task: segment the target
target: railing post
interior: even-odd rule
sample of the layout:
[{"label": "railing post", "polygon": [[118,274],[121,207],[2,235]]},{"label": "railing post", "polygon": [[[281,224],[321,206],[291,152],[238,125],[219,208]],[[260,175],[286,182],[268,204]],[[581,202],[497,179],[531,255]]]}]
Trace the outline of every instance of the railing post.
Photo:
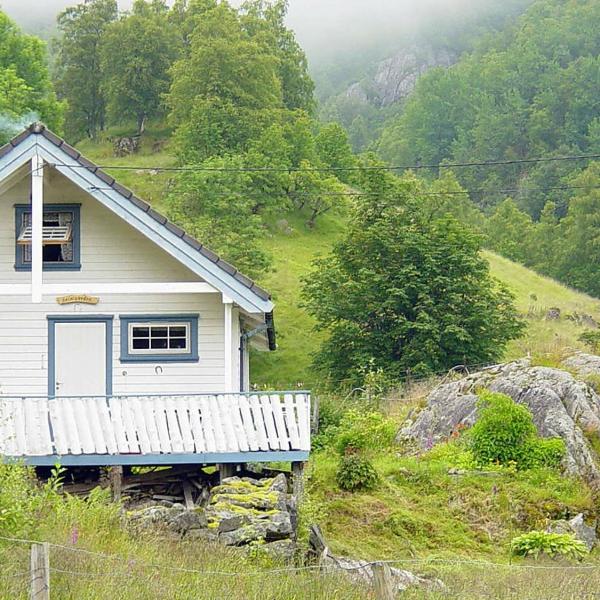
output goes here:
[{"label": "railing post", "polygon": [[31,546],[30,565],[30,577],[31,581],[30,596],[31,600],[50,600],[50,579],[49,556],[49,543],[36,543]]}]

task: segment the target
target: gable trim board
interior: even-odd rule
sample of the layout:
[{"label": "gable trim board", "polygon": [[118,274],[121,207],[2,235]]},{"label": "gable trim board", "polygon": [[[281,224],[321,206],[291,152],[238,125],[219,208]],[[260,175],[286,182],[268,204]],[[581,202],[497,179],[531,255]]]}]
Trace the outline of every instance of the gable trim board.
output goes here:
[{"label": "gable trim board", "polygon": [[268,293],[200,243],[189,236],[181,229],[173,224],[126,188],[121,185],[57,136],[39,124],[34,124],[6,145],[0,149],[0,181],[11,175],[14,171],[35,155],[39,156],[63,175],[143,234],[184,265],[235,302],[244,310],[252,314],[260,313],[267,315],[273,311],[273,304]]}]

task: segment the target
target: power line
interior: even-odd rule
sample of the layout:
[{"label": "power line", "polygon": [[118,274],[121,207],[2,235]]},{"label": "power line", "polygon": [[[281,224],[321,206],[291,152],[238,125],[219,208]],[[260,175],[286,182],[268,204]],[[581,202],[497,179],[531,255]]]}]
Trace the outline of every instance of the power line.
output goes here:
[{"label": "power line", "polygon": [[[509,194],[518,194],[538,192],[561,191],[588,189],[600,189],[600,185],[566,185],[562,186],[539,187],[529,188],[506,188],[465,190],[461,190],[426,192],[416,192],[420,196],[448,196],[459,195],[463,196],[476,195]],[[314,199],[322,197],[347,197],[354,198],[379,196],[380,192],[331,192],[325,191],[320,193],[298,192],[286,192],[290,198],[309,199]],[[206,196],[223,198],[232,197],[244,197],[252,199],[253,193],[246,194],[238,192],[227,193],[223,192],[216,193],[211,192]],[[112,187],[89,186],[87,191],[113,191]],[[180,196],[185,194],[178,192],[170,192],[169,195],[176,195]]]},{"label": "power line", "polygon": [[260,166],[248,167],[212,167],[195,165],[191,166],[174,166],[170,167],[160,166],[105,165],[90,166],[81,164],[48,163],[50,166],[80,168],[88,170],[93,172],[98,169],[147,171],[160,172],[243,172],[249,173],[256,172],[286,172],[290,173],[317,172],[383,171],[466,168],[471,167],[481,167],[504,166],[522,164],[533,164],[537,163],[600,159],[600,154],[585,154],[583,155],[571,155],[552,157],[542,157],[519,159],[446,163],[401,165],[338,166],[320,167],[264,167]]}]

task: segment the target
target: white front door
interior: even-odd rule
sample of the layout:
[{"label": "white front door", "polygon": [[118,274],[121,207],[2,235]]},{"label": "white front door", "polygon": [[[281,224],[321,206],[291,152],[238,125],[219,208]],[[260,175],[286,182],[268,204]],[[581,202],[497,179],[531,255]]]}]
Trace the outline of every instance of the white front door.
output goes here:
[{"label": "white front door", "polygon": [[107,394],[106,359],[106,330],[107,324],[103,322],[56,322],[55,327],[55,395],[60,396],[88,396],[93,395],[102,396]]}]

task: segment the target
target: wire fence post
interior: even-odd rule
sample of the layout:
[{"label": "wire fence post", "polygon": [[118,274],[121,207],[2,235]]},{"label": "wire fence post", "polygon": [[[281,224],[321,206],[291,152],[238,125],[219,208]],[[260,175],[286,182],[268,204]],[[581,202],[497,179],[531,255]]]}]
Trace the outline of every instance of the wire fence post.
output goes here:
[{"label": "wire fence post", "polygon": [[30,578],[31,582],[30,595],[31,600],[50,600],[50,578],[49,555],[49,544],[45,542],[43,543],[35,543],[31,546],[30,569]]},{"label": "wire fence post", "polygon": [[389,565],[385,563],[377,562],[372,565],[373,581],[375,596],[376,600],[394,600],[396,597],[396,593],[394,589],[394,584]]}]

